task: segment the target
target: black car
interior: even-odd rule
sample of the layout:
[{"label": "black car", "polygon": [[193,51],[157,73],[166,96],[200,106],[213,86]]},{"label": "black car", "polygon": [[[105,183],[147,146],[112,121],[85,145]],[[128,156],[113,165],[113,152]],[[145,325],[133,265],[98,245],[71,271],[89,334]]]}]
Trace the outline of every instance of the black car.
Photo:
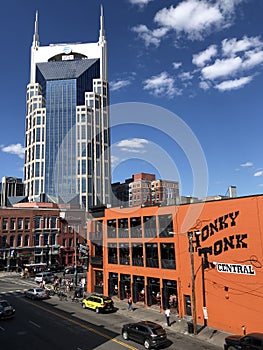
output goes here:
[{"label": "black car", "polygon": [[6,300],[0,300],[0,319],[4,319],[13,317],[15,314],[15,308]]},{"label": "black car", "polygon": [[238,335],[232,335],[225,338],[225,342],[224,347],[225,350],[263,350],[263,333],[250,333],[244,336]]},{"label": "black car", "polygon": [[[70,266],[68,268],[67,266],[64,270],[64,273],[67,274],[74,274],[75,272],[75,268],[74,266]],[[84,270],[83,266],[79,265],[77,267],[77,273],[83,273],[84,271]]]},{"label": "black car", "polygon": [[156,323],[149,321],[143,321],[136,323],[132,323],[123,325],[122,332],[122,337],[126,340],[130,339],[142,344],[143,344],[146,349],[155,348],[165,344],[167,341],[167,335],[165,329],[160,325]]}]

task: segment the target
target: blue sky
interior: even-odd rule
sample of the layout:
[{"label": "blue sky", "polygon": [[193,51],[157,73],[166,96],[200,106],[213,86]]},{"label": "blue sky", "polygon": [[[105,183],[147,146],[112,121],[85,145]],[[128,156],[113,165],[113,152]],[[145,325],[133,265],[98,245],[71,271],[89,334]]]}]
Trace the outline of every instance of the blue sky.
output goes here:
[{"label": "blue sky", "polygon": [[157,177],[180,181],[181,195],[224,195],[230,185],[235,185],[239,196],[262,193],[263,187],[262,131],[263,127],[262,111],[263,107],[262,89],[263,83],[263,0],[132,0],[92,1],[76,0],[72,2],[61,0],[46,1],[26,0],[10,0],[1,4],[0,25],[1,53],[0,57],[1,81],[0,177],[5,176],[23,177],[23,156],[26,92],[26,86],[29,80],[30,50],[34,27],[35,11],[39,10],[39,28],[40,44],[80,42],[94,42],[98,41],[100,3],[104,8],[106,37],[109,45],[109,76],[113,126],[112,131],[112,180],[121,182],[139,172],[154,172]]}]

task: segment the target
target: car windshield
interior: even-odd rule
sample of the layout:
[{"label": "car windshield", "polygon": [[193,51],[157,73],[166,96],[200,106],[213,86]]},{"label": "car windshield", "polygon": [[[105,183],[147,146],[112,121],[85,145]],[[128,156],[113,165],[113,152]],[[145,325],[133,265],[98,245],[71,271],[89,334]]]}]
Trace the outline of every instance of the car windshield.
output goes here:
[{"label": "car windshield", "polygon": [[6,307],[10,305],[7,301],[1,301],[0,304],[2,307]]},{"label": "car windshield", "polygon": [[39,288],[38,289],[37,287],[36,292],[43,292],[43,289]]}]

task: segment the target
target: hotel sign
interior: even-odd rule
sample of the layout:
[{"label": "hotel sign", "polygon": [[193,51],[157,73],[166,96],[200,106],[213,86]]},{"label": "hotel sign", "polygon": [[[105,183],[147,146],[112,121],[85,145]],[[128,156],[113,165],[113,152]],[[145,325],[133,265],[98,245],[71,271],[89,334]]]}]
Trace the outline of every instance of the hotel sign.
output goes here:
[{"label": "hotel sign", "polygon": [[248,275],[255,275],[255,271],[253,270],[253,266],[251,265],[232,264],[225,263],[215,263],[216,267],[218,272],[229,273],[239,274]]}]

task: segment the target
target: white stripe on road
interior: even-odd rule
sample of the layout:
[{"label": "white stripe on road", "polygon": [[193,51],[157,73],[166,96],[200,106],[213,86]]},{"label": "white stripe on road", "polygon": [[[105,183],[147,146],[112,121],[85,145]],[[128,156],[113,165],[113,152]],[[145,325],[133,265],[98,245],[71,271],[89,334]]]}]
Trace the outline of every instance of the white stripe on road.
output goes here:
[{"label": "white stripe on road", "polygon": [[41,328],[41,326],[30,320],[29,319],[29,323],[30,323],[36,327],[39,328]]}]

